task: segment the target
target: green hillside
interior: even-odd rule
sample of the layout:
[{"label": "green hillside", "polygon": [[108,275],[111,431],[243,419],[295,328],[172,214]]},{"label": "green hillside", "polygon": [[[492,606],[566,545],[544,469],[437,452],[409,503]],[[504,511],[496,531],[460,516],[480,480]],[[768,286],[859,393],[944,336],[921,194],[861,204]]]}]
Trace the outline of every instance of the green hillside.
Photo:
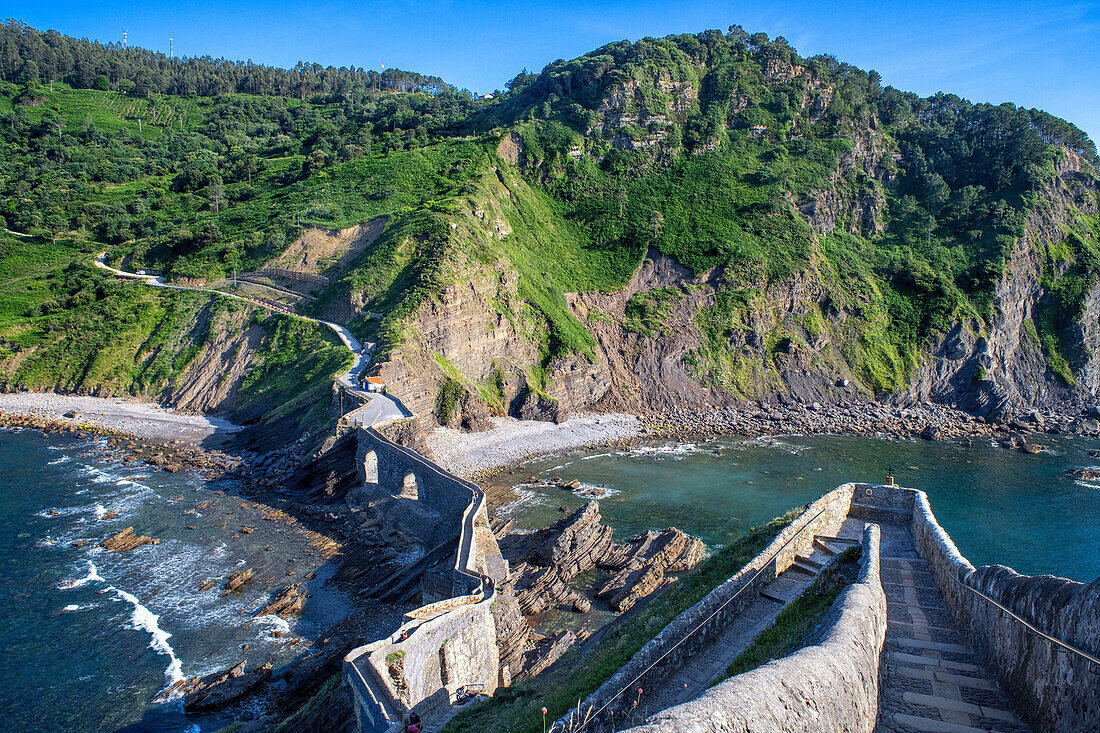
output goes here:
[{"label": "green hillside", "polygon": [[[714,285],[714,299],[693,318],[700,346],[688,355],[699,380],[740,396],[755,396],[776,375],[771,355],[829,333],[862,385],[879,394],[904,387],[928,347],[956,322],[989,323],[992,294],[1030,213],[1045,207],[1068,159],[1083,161],[1087,192],[1071,201],[1059,237],[1041,252],[1049,304],[1037,310],[1033,327],[1053,372],[1069,383],[1078,363],[1069,334],[1100,263],[1095,181],[1096,147],[1077,127],[1037,110],[973,103],[944,93],[925,99],[883,85],[880,77],[822,55],[804,60],[784,40],[739,29],[618,43],[513,79],[496,99],[482,100],[430,76],[302,66],[289,70],[200,59],[170,59],[138,49],[109,48],[9,23],[0,28],[0,49],[7,60],[0,83],[0,212],[8,229],[32,235],[5,243],[16,258],[59,251],[63,241],[84,254],[109,246],[111,261],[163,272],[170,279],[213,280],[259,267],[284,251],[309,225],[335,229],[386,216],[383,234],[298,310],[318,316],[342,303],[355,303],[349,326],[391,350],[407,338],[407,320],[448,284],[502,262],[519,276],[519,302],[494,306],[540,343],[541,362],[529,366],[533,381],[557,356],[594,354],[594,336],[566,305],[564,293],[620,289],[652,251],[663,253]],[[749,358],[730,348],[750,309],[767,309],[769,287],[802,279],[825,293],[764,335],[765,356]],[[7,349],[49,339],[38,324],[71,306],[55,296],[47,306],[8,283],[0,332]],[[116,305],[139,322],[196,307],[180,295],[129,293]],[[654,337],[670,306],[641,300],[628,313],[626,331]],[[61,366],[42,365],[51,375],[16,372],[13,384],[71,383]],[[143,389],[146,365],[126,389]]]}]

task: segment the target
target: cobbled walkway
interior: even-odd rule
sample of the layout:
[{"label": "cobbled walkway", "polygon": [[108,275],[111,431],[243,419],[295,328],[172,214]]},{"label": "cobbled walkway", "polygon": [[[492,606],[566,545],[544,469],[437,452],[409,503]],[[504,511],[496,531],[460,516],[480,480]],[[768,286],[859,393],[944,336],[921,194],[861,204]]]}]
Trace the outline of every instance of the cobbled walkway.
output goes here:
[{"label": "cobbled walkway", "polygon": [[917,556],[909,527],[904,525],[882,523],[881,528],[881,580],[887,598],[888,622],[884,652],[885,683],[880,692],[877,733],[976,733],[980,731],[995,731],[999,733],[1029,733],[1030,729],[1016,716],[1011,702],[957,626],[935,585],[926,562]]}]

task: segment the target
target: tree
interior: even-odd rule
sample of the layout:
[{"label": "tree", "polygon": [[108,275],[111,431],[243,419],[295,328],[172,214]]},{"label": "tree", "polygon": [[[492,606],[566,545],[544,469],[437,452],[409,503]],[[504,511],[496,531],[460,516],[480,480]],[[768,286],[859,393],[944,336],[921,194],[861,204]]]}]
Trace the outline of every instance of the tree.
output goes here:
[{"label": "tree", "polygon": [[98,75],[95,80],[93,84],[93,88],[97,90],[105,91],[109,91],[109,83],[108,78],[104,75]]},{"label": "tree", "polygon": [[660,236],[663,230],[664,222],[664,218],[661,212],[654,209],[650,214],[649,219],[649,225],[653,240],[656,241]]},{"label": "tree", "polygon": [[224,200],[225,192],[223,182],[220,176],[215,176],[207,187],[207,196],[216,213],[220,212],[220,203]]}]

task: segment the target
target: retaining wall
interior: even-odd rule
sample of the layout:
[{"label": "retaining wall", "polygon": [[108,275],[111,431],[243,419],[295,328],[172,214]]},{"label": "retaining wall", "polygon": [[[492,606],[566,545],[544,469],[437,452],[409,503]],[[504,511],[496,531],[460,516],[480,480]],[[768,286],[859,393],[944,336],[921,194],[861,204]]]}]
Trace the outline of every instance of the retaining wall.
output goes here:
[{"label": "retaining wall", "polygon": [[[835,535],[848,513],[854,484],[844,484],[813,502],[760,553],[734,575],[678,616],[580,705],[581,716],[605,708],[586,725],[585,730],[595,730],[621,723],[632,711],[633,696],[624,692],[629,689],[657,687],[723,632],[730,620],[738,616],[757,599],[759,589],[793,564],[796,555],[809,554],[815,535]],[[576,713],[575,709],[555,723],[555,729],[569,730]]]},{"label": "retaining wall", "polygon": [[837,598],[823,621],[818,644],[804,648],[788,656],[722,682],[698,698],[650,716],[643,725],[628,730],[638,733],[656,733],[660,731],[750,733],[817,733],[821,731],[847,731],[851,733],[871,733],[876,725],[880,661],[887,623],[886,600],[879,577],[879,526],[871,524],[864,526],[860,577]]},{"label": "retaining wall", "polygon": [[984,655],[1005,691],[1013,698],[1018,712],[1038,731],[1052,732],[1100,730],[1100,665],[1091,670],[1089,661],[1028,630],[1025,626],[982,597],[966,589],[963,584],[976,589],[1050,636],[1100,658],[1100,578],[1088,585],[1050,575],[1026,576],[1000,565],[984,566],[975,570],[935,519],[925,493],[915,490],[912,526],[915,541],[922,557],[929,563],[933,578],[958,623]]}]

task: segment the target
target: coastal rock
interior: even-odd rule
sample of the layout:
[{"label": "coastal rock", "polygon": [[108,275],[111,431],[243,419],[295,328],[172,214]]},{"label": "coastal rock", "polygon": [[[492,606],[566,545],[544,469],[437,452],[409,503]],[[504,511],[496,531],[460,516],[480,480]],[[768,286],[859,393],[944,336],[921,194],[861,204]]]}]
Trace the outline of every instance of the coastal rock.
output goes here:
[{"label": "coastal rock", "polygon": [[583,572],[592,569],[611,547],[612,528],[602,525],[598,502],[592,501],[549,528],[537,533],[529,551],[523,556],[523,561],[540,566],[553,566],[564,580],[568,580]]},{"label": "coastal rock", "polygon": [[617,546],[609,558],[601,565],[618,569],[617,573],[597,591],[596,597],[606,599],[615,611],[626,611],[640,599],[652,593],[667,583],[666,573],[683,571],[694,567],[703,557],[706,548],[700,539],[689,536],[674,527],[659,533],[649,531],[634,538],[628,543]]},{"label": "coastal rock", "polygon": [[184,709],[188,712],[199,712],[219,709],[239,699],[267,680],[271,677],[271,663],[267,663],[250,672],[245,672],[246,662],[242,661],[227,670],[180,680],[154,698],[152,702],[161,702],[182,693]]},{"label": "coastal rock", "polygon": [[514,567],[513,578],[517,601],[524,615],[536,614],[554,606],[575,607],[582,596],[566,585],[574,577],[595,567],[598,561],[607,554],[611,547],[612,529],[601,524],[598,502],[593,501],[548,528],[541,530],[533,536],[528,550]]},{"label": "coastal rock", "polygon": [[525,654],[525,662],[521,673],[515,678],[533,677],[558,660],[561,656],[576,640],[576,636],[572,631],[564,630],[553,636],[538,640]]},{"label": "coastal rock", "polygon": [[251,568],[231,574],[223,586],[223,595],[229,592],[238,590],[253,579],[253,572]]},{"label": "coastal rock", "polygon": [[159,540],[143,535],[139,535],[134,532],[133,527],[127,527],[99,544],[100,547],[112,552],[120,552],[127,551],[146,544],[159,544]]},{"label": "coastal rock", "polygon": [[568,411],[560,401],[529,391],[522,402],[518,412],[519,419],[559,423],[568,418]]},{"label": "coastal rock", "polygon": [[498,591],[497,600],[491,607],[496,634],[499,657],[501,667],[507,666],[513,679],[523,668],[524,652],[531,630],[510,587],[504,587]]},{"label": "coastal rock", "polygon": [[255,615],[259,616],[273,614],[285,619],[292,615],[301,613],[307,599],[301,592],[302,583],[296,583],[284,588],[267,604],[260,609]]}]

